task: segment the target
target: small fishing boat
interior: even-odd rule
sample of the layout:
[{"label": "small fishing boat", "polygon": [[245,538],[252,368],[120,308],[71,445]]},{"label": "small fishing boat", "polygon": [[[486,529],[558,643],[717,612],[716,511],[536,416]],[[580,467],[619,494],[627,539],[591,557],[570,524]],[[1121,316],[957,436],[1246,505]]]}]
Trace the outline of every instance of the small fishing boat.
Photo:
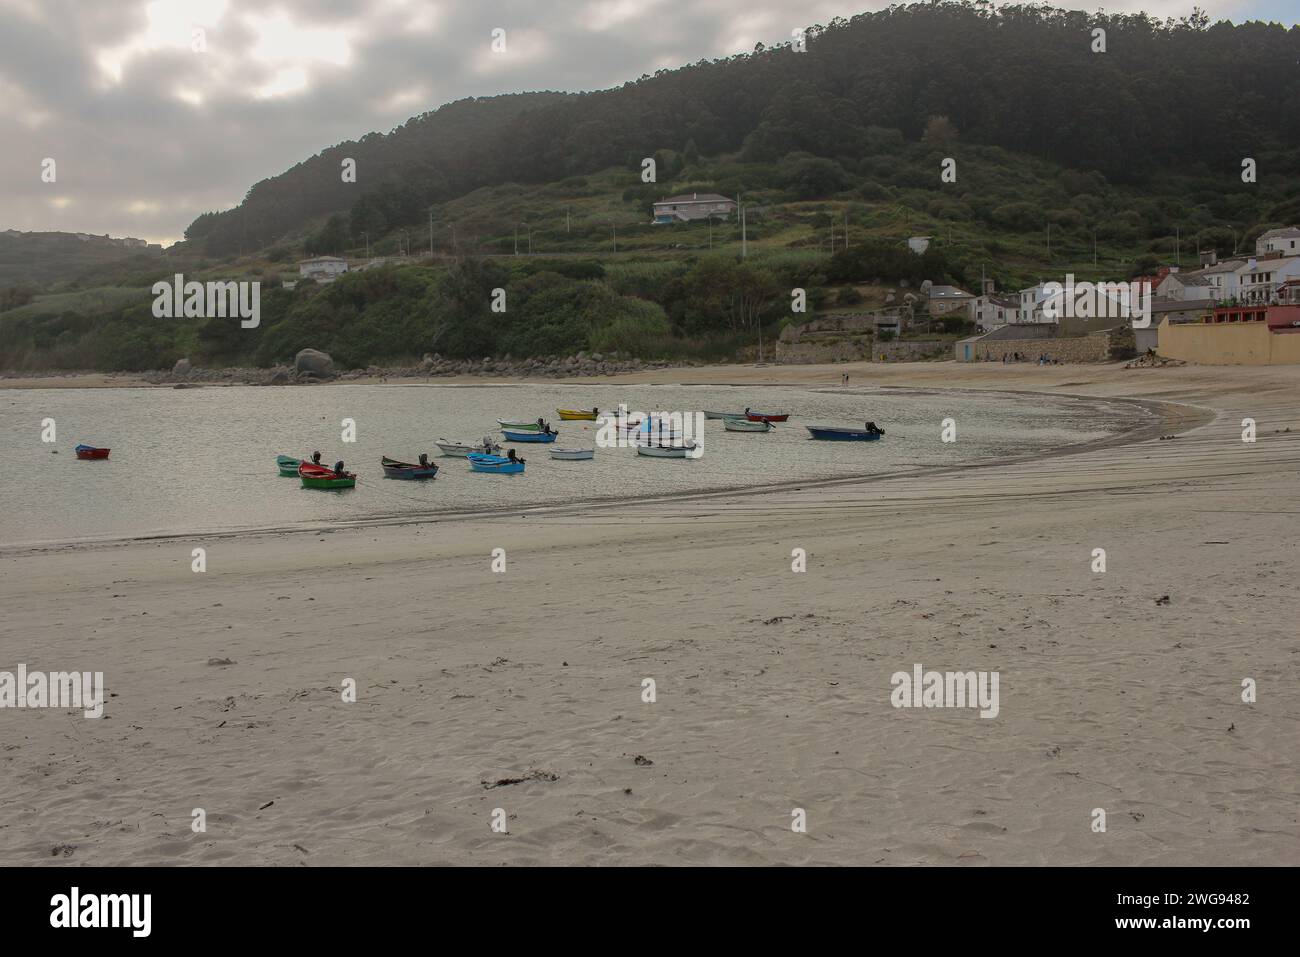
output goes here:
[{"label": "small fishing boat", "polygon": [[697,447],[694,441],[686,444],[671,445],[659,444],[642,444],[637,446],[636,451],[638,455],[666,458],[680,458],[695,457],[690,455]]},{"label": "small fishing boat", "polygon": [[594,408],[590,410],[558,409],[556,411],[561,420],[576,421],[596,421],[599,409]]},{"label": "small fishing boat", "polygon": [[773,427],[769,421],[763,420],[755,420],[743,418],[728,418],[724,420],[724,430],[739,432],[770,432]]},{"label": "small fishing boat", "polygon": [[281,454],[277,456],[277,466],[281,477],[294,477],[298,476],[298,466],[302,463],[301,459]]},{"label": "small fishing boat", "polygon": [[552,430],[535,432],[521,431],[510,429],[502,429],[506,441],[520,443],[550,443],[555,441],[558,436],[558,431]]},{"label": "small fishing boat", "polygon": [[768,422],[783,423],[787,421],[789,417],[788,413],[783,414],[769,413],[759,413],[746,410],[745,417],[750,421],[763,421]]},{"label": "small fishing boat", "polygon": [[466,456],[472,469],[478,472],[505,474],[515,474],[524,472],[525,464],[523,460],[513,459],[504,456],[475,453],[471,453]]},{"label": "small fishing boat", "polygon": [[704,415],[706,419],[745,418],[746,412],[722,412],[705,410]]},{"label": "small fishing boat", "polygon": [[110,452],[110,448],[105,448],[93,447],[88,445],[78,444],[74,450],[77,458],[83,460],[97,460],[108,459]]},{"label": "small fishing boat", "polygon": [[554,448],[548,451],[551,458],[555,460],[573,461],[588,460],[594,459],[594,449],[566,449]]},{"label": "small fishing boat", "polygon": [[837,427],[805,426],[811,434],[811,438],[816,440],[837,441],[875,441],[880,439],[884,434],[883,430],[874,427],[874,423],[867,423],[867,428],[845,428]]},{"label": "small fishing boat", "polygon": [[437,465],[432,463],[404,463],[385,456],[381,458],[381,464],[385,477],[399,479],[423,479],[434,478],[439,470]]},{"label": "small fishing boat", "polygon": [[517,431],[541,431],[545,423],[540,419],[530,421],[497,419],[498,423],[503,429],[509,429]]},{"label": "small fishing boat", "polygon": [[303,488],[328,489],[342,489],[355,487],[356,481],[356,474],[345,471],[337,472],[333,469],[304,462],[299,467],[299,474]]},{"label": "small fishing boat", "polygon": [[490,454],[497,454],[502,448],[489,436],[485,436],[479,443],[475,444],[449,440],[441,437],[436,443],[444,455],[464,457],[471,453]]}]

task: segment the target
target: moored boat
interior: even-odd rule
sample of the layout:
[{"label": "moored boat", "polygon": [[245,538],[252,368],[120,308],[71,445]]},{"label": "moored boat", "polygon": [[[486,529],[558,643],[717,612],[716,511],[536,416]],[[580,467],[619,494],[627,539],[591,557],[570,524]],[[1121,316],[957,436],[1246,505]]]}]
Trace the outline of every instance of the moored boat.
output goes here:
[{"label": "moored boat", "polygon": [[853,428],[814,426],[806,426],[810,433],[812,439],[830,441],[877,441],[884,435],[884,430],[877,428],[873,422],[867,422],[865,428]]},{"label": "moored boat", "polygon": [[753,412],[747,409],[744,416],[750,421],[763,421],[768,422],[783,423],[787,421],[789,417],[789,413],[767,413]]},{"label": "moored boat", "polygon": [[555,409],[561,420],[578,421],[596,421],[599,409],[594,408],[590,410]]},{"label": "moored boat", "polygon": [[723,420],[725,430],[739,432],[769,432],[774,427],[767,420],[755,420],[743,418],[728,418]]},{"label": "moored boat", "polygon": [[485,436],[478,444],[468,443],[440,438],[436,443],[444,455],[464,457],[471,453],[490,454],[497,454],[502,448],[489,436]]},{"label": "moored boat", "polygon": [[355,487],[356,481],[356,474],[344,471],[338,471],[326,467],[304,462],[299,467],[299,474],[304,488],[327,489],[342,489]]},{"label": "moored boat", "polygon": [[498,424],[504,429],[511,429],[517,431],[541,431],[545,423],[541,418],[531,421],[498,419]]},{"label": "moored boat", "polygon": [[281,477],[296,477],[298,474],[298,466],[302,463],[301,459],[281,454],[277,456],[277,466]]},{"label": "moored boat", "polygon": [[513,459],[505,456],[471,453],[466,456],[472,469],[478,472],[505,474],[523,473],[525,464],[523,459]]},{"label": "moored boat", "polygon": [[434,478],[439,470],[437,465],[427,461],[427,457],[422,456],[423,461],[419,463],[406,463],[383,456],[380,461],[385,477],[399,479],[423,479]]},{"label": "moored boat", "polygon": [[566,449],[554,448],[548,451],[551,458],[555,460],[576,461],[594,459],[594,449]]},{"label": "moored boat", "polygon": [[707,419],[745,418],[745,412],[722,412],[705,410],[703,414]]},{"label": "moored boat", "polygon": [[637,455],[665,458],[678,458],[697,457],[692,454],[698,448],[694,442],[683,444],[672,445],[658,444],[641,444],[636,447]]},{"label": "moored boat", "polygon": [[102,448],[79,444],[74,449],[77,458],[83,460],[97,460],[108,459],[110,452],[110,448]]},{"label": "moored boat", "polygon": [[555,441],[558,436],[558,431],[552,430],[533,432],[509,429],[502,429],[505,441],[521,443],[550,443]]}]

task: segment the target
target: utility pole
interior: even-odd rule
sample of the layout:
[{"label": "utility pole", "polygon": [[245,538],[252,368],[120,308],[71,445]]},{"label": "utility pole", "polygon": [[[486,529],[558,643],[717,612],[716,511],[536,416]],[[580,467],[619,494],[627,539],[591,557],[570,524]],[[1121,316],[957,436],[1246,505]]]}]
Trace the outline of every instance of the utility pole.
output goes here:
[{"label": "utility pole", "polygon": [[1175,247],[1176,265],[1181,266],[1180,245],[1180,227],[1176,225],[1176,240]]},{"label": "utility pole", "polygon": [[518,244],[517,223],[514,227],[514,246],[513,253],[516,257],[519,252],[518,248]]},{"label": "utility pole", "polygon": [[369,240],[368,231],[363,231],[363,237],[365,241],[366,258],[369,260],[370,256]]},{"label": "utility pole", "polygon": [[844,247],[846,251],[849,247],[849,229],[848,210],[845,208],[844,215],[844,237],[845,243]]},{"label": "utility pole", "polygon": [[1050,221],[1047,225],[1047,258],[1050,262],[1051,256],[1051,225]]},{"label": "utility pole", "polygon": [[430,208],[429,213],[429,253],[431,260],[434,255],[433,221],[432,220],[432,208]]},{"label": "utility pole", "polygon": [[570,207],[566,207],[566,234],[570,233]]},{"label": "utility pole", "polygon": [[1094,227],[1093,231],[1094,258],[1094,267],[1098,266],[1097,265],[1097,243],[1096,230]]},{"label": "utility pole", "polygon": [[617,251],[617,240],[616,223],[611,222],[611,225],[613,233],[613,252],[616,253]]}]

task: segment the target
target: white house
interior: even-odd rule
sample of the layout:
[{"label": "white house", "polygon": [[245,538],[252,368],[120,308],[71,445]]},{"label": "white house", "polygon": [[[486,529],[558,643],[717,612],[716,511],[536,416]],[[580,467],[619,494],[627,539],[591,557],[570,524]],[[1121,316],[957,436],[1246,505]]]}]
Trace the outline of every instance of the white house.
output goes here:
[{"label": "white house", "polygon": [[1044,283],[1040,281],[1036,286],[1025,288],[1019,294],[1019,305],[1014,323],[1036,323],[1054,320],[1044,320],[1041,314],[1041,308],[1044,301],[1048,298],[1048,294],[1045,290]]},{"label": "white house", "polygon": [[1291,226],[1284,228],[1269,230],[1259,236],[1256,241],[1256,253],[1259,257],[1269,253],[1278,253],[1296,255],[1300,255],[1300,227]]},{"label": "white house", "polygon": [[1170,271],[1165,276],[1154,288],[1152,295],[1171,300],[1200,300],[1209,298],[1211,285],[1207,277],[1199,270],[1182,273],[1175,267],[1170,267]]},{"label": "white house", "polygon": [[1018,301],[1016,297],[987,292],[976,298],[972,304],[970,313],[978,328],[984,331],[990,331],[1018,321]]},{"label": "white house", "polygon": [[1293,257],[1253,259],[1249,261],[1246,269],[1241,276],[1241,300],[1250,303],[1267,303],[1275,300],[1277,291],[1286,281],[1300,278],[1300,256]]},{"label": "white house", "polygon": [[1207,284],[1206,297],[1218,301],[1222,301],[1239,298],[1241,288],[1241,278],[1248,267],[1248,261],[1244,259],[1228,259],[1205,267],[1193,273],[1204,278]]},{"label": "white house", "polygon": [[693,193],[669,197],[654,204],[654,224],[660,224],[701,220],[713,217],[728,218],[737,210],[736,201],[714,193],[699,194]]},{"label": "white house", "polygon": [[300,277],[313,279],[318,282],[331,282],[339,275],[348,271],[348,263],[346,259],[330,256],[321,256],[310,259],[304,260],[298,263]]}]

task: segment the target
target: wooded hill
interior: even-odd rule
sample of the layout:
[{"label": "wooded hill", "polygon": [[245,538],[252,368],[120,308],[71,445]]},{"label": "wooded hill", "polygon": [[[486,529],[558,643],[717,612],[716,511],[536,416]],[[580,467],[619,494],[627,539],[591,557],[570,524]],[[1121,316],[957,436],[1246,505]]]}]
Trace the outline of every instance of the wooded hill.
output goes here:
[{"label": "wooded hill", "polygon": [[[1257,159],[1261,185],[1300,175],[1300,27],[1208,22],[1202,13],[1164,24],[1143,14],[1102,15],[1040,7],[945,2],[900,6],[808,28],[805,53],[783,45],[657,73],[606,91],[584,94],[534,93],[459,101],[413,118],[396,130],[335,146],[252,189],[238,209],[199,216],[186,233],[214,257],[250,251],[299,234],[336,212],[352,241],[426,223],[427,211],[476,189],[509,183],[543,184],[623,166],[634,185],[642,156],[709,157],[732,154],[745,163],[770,165],[796,151],[835,162],[846,178],[829,184],[830,194],[859,184],[915,186],[941,191],[936,165],[899,162],[897,142],[916,143],[930,129],[934,145],[961,162],[961,146],[994,146],[1086,174],[1081,192],[1096,193],[1108,184],[1134,186],[1169,196],[1169,176],[1199,180],[1194,194],[1179,196],[1248,225],[1279,198],[1240,182],[1242,158]],[[959,181],[945,190],[955,202],[978,202]],[[342,159],[357,160],[357,183],[341,182]],[[1094,52],[1096,28],[1105,30],[1105,53]],[[758,186],[742,176],[718,189]],[[660,174],[660,184],[671,184],[671,168]]]}]

